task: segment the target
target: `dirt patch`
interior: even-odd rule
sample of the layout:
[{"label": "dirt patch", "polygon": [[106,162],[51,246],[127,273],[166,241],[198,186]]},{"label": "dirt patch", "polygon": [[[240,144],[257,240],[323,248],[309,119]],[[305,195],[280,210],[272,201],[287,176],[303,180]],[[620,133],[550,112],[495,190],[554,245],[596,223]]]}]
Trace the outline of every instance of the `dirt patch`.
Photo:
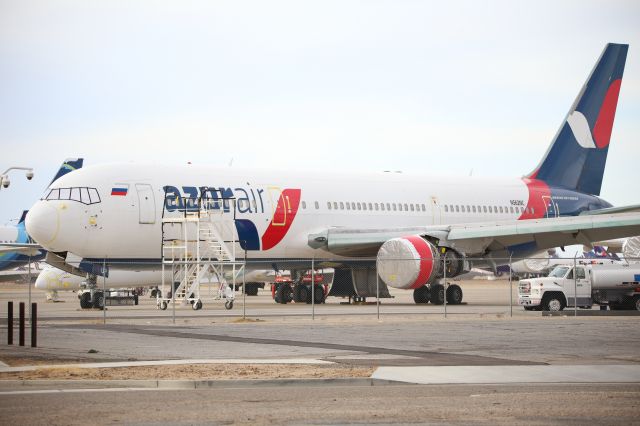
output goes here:
[{"label": "dirt patch", "polygon": [[152,366],[120,368],[40,368],[34,371],[4,373],[0,373],[0,380],[32,380],[36,379],[77,380],[149,380],[227,380],[250,379],[333,378],[355,378],[370,377],[375,368],[367,367],[334,364],[328,365],[312,365],[298,364],[292,365],[272,364],[195,364],[189,365]]}]

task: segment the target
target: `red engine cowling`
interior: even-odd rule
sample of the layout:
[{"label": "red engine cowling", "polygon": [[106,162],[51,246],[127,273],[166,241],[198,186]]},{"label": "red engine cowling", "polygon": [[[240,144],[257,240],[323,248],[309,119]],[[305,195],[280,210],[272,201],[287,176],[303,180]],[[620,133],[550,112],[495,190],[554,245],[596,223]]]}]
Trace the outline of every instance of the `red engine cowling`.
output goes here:
[{"label": "red engine cowling", "polygon": [[377,268],[379,276],[389,286],[402,289],[415,289],[433,281],[437,277],[439,270],[440,257],[437,249],[434,245],[417,235],[390,239],[383,244],[377,253]]}]

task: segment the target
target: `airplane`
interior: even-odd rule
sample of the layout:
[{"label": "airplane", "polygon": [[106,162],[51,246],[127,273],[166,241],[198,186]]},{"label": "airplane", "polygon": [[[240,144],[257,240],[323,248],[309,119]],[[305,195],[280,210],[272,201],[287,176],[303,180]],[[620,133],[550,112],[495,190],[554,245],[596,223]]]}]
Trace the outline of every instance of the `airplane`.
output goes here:
[{"label": "airplane", "polygon": [[[461,303],[463,294],[459,285],[449,285],[445,291],[442,281],[477,267],[494,268],[545,249],[640,234],[640,205],[616,207],[599,197],[628,46],[608,43],[536,169],[522,178],[480,179],[476,177],[428,177],[396,173],[354,174],[339,172],[300,172],[247,170],[191,165],[102,164],[84,168],[60,178],[30,210],[26,220],[27,231],[63,264],[69,252],[83,259],[81,270],[92,282],[110,266],[157,269],[161,266],[162,223],[165,218],[206,207],[234,222],[239,248],[246,251],[247,269],[309,269],[313,267],[334,267],[335,276],[330,295],[375,296],[378,275],[382,294],[387,286],[412,290],[415,303]],[[282,294],[280,300],[289,301],[291,294]]]},{"label": "airplane", "polygon": [[[28,211],[24,211],[17,225],[13,226],[0,226],[0,271],[11,269],[44,259],[46,253],[34,243],[28,234],[25,227],[25,218]],[[82,167],[83,159],[68,159],[64,161],[49,185],[49,186],[59,178],[72,171]]]}]

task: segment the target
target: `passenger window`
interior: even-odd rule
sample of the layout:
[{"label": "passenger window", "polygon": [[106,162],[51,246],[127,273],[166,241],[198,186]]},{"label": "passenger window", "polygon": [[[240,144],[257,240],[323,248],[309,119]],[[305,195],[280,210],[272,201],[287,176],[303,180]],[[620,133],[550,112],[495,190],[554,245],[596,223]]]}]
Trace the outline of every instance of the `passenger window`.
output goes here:
[{"label": "passenger window", "polygon": [[351,202],[351,204],[352,210],[356,210],[356,206],[355,202]]},{"label": "passenger window", "polygon": [[337,202],[333,202],[334,211],[335,210],[339,209],[338,208],[338,204]]},{"label": "passenger window", "polygon": [[373,205],[375,206],[375,210],[378,211],[379,209],[379,205],[380,204],[376,203]]},{"label": "passenger window", "polygon": [[422,204],[422,211],[425,212],[426,210],[426,208],[424,204]]},{"label": "passenger window", "polygon": [[357,210],[361,210],[361,204],[359,201],[357,204]]},{"label": "passenger window", "polygon": [[391,211],[390,203],[386,203],[386,207],[387,211]]},{"label": "passenger window", "polygon": [[503,213],[503,208],[501,205],[499,208],[499,212],[502,213]]},{"label": "passenger window", "polygon": [[414,205],[412,204],[410,204],[410,209],[413,213],[414,209]]},{"label": "passenger window", "polygon": [[404,207],[404,211],[408,211],[408,206],[405,202]]},{"label": "passenger window", "polygon": [[332,207],[331,202],[327,202],[327,206],[328,210],[331,210]]},{"label": "passenger window", "polygon": [[368,208],[370,211],[373,210],[373,206],[371,202],[368,203]]},{"label": "passenger window", "polygon": [[317,201],[314,202],[315,208],[317,211],[319,208],[319,202]]},{"label": "passenger window", "polygon": [[456,204],[455,209],[456,213],[460,212],[459,211],[459,206],[457,205]]},{"label": "passenger window", "polygon": [[344,203],[342,202],[340,202],[340,210],[344,210]]},{"label": "passenger window", "polygon": [[347,210],[351,210],[351,206],[349,202],[346,202],[346,208]]},{"label": "passenger window", "polygon": [[445,212],[448,212],[449,210],[448,205],[445,205],[444,208]]},{"label": "passenger window", "polygon": [[306,202],[304,201],[302,201],[301,205],[302,203],[302,208],[305,209],[306,209]]},{"label": "passenger window", "polygon": [[58,198],[62,200],[66,200],[70,199],[71,188],[61,188],[60,191],[60,198]]},{"label": "passenger window", "polygon": [[475,213],[476,213],[476,206],[472,206],[472,212]]},{"label": "passenger window", "polygon": [[366,212],[367,208],[367,203],[362,203],[362,207],[364,211],[365,210]]},{"label": "passenger window", "polygon": [[487,211],[487,206],[485,206],[487,205],[483,206],[483,212],[486,213],[487,213],[488,209]]}]

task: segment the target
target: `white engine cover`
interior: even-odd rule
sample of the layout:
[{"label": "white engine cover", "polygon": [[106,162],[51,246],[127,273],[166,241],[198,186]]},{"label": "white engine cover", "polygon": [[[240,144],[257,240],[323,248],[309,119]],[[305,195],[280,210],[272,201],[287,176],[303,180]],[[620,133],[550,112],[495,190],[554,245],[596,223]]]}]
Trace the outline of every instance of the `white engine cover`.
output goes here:
[{"label": "white engine cover", "polygon": [[383,244],[377,253],[377,268],[380,278],[389,286],[401,289],[415,289],[431,282],[435,278],[439,256],[436,247],[419,236],[416,235],[390,239]]}]

